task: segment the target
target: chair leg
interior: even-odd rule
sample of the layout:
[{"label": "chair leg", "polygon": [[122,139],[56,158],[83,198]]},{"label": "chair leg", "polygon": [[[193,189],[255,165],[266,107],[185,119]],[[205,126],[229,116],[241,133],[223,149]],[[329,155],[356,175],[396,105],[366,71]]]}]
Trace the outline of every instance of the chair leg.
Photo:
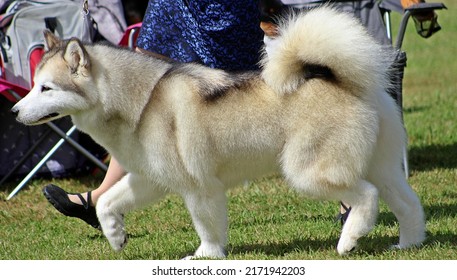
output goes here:
[{"label": "chair leg", "polygon": [[[100,168],[105,171],[107,171],[107,166],[101,161],[94,156],[84,148],[77,142],[71,138],[70,138],[68,133],[69,132],[65,133],[58,127],[53,123],[49,122],[45,124],[47,125],[55,132],[61,137],[69,144],[74,147],[77,151],[81,153],[95,164]],[[74,126],[69,130],[77,128]]]},{"label": "chair leg", "polygon": [[[6,200],[9,200],[24,186],[49,159],[65,141],[64,137],[57,142],[57,143],[42,159],[29,173],[16,187],[9,195]],[[75,126],[74,126],[67,131],[66,135],[69,136],[76,130]]]}]

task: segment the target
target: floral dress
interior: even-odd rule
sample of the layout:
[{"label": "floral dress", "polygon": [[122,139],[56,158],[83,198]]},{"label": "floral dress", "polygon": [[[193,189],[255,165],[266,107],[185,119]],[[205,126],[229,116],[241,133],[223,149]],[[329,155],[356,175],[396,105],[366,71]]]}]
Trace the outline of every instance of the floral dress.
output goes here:
[{"label": "floral dress", "polygon": [[249,0],[150,0],[143,20],[142,27],[137,42],[137,46],[143,49],[164,55],[178,61],[185,62],[196,62],[204,64],[210,67],[233,71],[250,70],[257,69],[262,44],[263,34],[259,26],[259,11],[256,1]]}]

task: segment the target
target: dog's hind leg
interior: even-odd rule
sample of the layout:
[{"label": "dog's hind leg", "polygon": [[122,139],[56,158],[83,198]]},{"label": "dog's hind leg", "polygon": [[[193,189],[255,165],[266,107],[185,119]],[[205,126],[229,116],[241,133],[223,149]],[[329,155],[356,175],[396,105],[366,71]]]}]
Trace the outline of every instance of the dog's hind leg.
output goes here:
[{"label": "dog's hind leg", "polygon": [[360,180],[353,188],[347,189],[336,194],[343,201],[351,205],[352,209],[350,214],[343,227],[341,236],[337,248],[338,253],[341,255],[347,254],[356,248],[357,240],[371,231],[375,224],[378,213],[378,191],[376,187],[370,183],[364,180]]},{"label": "dog's hind leg", "polygon": [[222,258],[226,257],[225,247],[227,236],[227,204],[225,192],[218,188],[213,190],[205,190],[205,192],[199,192],[187,193],[184,197],[183,195],[187,207],[192,217],[195,228],[201,240],[201,244],[195,253],[193,257],[199,257]]},{"label": "dog's hind leg", "polygon": [[378,138],[378,147],[373,155],[371,167],[368,173],[368,180],[378,187],[380,198],[385,201],[398,220],[400,227],[400,240],[397,247],[404,248],[421,245],[425,238],[425,221],[423,209],[419,199],[415,192],[406,181],[401,162],[401,157],[406,147],[406,138],[405,129],[402,123],[399,110],[397,106],[392,99],[386,94],[378,94],[380,115],[382,116],[380,124],[381,124]]},{"label": "dog's hind leg", "polygon": [[310,177],[297,175],[293,177],[287,176],[289,173],[285,171],[286,177],[293,186],[300,191],[304,191],[304,193],[321,199],[328,199],[347,202],[352,208],[351,212],[343,228],[342,233],[337,248],[338,253],[342,255],[349,253],[356,248],[358,239],[366,234],[374,227],[378,213],[378,203],[379,201],[377,188],[369,182],[361,179],[350,187],[338,185],[334,185],[328,181],[310,180],[306,180]]},{"label": "dog's hind leg", "polygon": [[406,181],[405,176],[400,167],[394,168],[391,166],[385,166],[384,171],[382,167],[377,169],[370,179],[372,181],[378,186],[381,199],[383,199],[394,214],[398,220],[400,228],[400,237],[399,244],[394,247],[401,248],[401,249],[421,245],[425,238],[425,221],[423,209],[419,199],[416,194]]},{"label": "dog's hind leg", "polygon": [[96,206],[97,215],[101,225],[104,234],[114,250],[119,251],[125,247],[127,240],[126,234],[124,228],[124,214],[133,210],[157,201],[163,197],[166,193],[163,189],[156,188],[141,177],[129,173],[118,182],[100,197]]},{"label": "dog's hind leg", "polygon": [[378,191],[376,187],[368,181],[361,179],[355,180],[350,186],[344,175],[348,169],[338,166],[332,168],[322,169],[323,164],[319,165],[317,161],[309,160],[313,157],[303,158],[297,155],[310,153],[297,151],[289,140],[289,147],[284,151],[282,159],[282,164],[284,176],[291,186],[309,196],[319,199],[343,201],[352,207],[351,212],[343,228],[341,236],[337,248],[338,253],[342,255],[350,252],[356,247],[358,239],[368,233],[374,226],[378,212]]}]

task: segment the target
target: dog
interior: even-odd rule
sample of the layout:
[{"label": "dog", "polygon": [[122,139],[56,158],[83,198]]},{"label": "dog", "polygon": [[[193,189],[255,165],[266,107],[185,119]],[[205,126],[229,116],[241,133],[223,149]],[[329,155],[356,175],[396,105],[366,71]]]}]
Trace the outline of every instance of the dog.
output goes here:
[{"label": "dog", "polygon": [[201,242],[193,257],[224,258],[226,254],[228,224],[226,190],[248,180],[267,175],[281,173],[292,188],[311,198],[348,202],[353,208],[343,228],[337,247],[338,254],[344,255],[356,248],[357,241],[374,227],[378,212],[378,199],[383,199],[399,221],[400,230],[398,248],[419,247],[425,238],[425,218],[419,198],[407,182],[402,167],[402,155],[406,139],[400,109],[385,90],[389,85],[387,73],[392,60],[392,54],[374,41],[357,19],[328,7],[320,7],[305,13],[292,15],[279,24],[275,47],[262,59],[260,72],[232,73],[192,63],[176,63],[104,44],[85,45],[75,38],[63,42],[49,32],[45,32],[46,52],[36,70],[33,87],[29,94],[12,108],[17,120],[26,125],[37,125],[69,115],[80,130],[88,134],[118,160],[128,173],[99,199],[96,209],[103,233],[114,250],[121,250],[127,242],[123,218],[125,213],[158,201],[171,192],[183,197]]}]

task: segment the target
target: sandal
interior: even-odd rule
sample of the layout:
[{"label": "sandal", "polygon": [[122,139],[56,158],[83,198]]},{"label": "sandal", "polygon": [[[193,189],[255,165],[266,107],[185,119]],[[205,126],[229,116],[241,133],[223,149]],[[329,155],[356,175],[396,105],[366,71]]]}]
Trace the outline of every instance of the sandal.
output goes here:
[{"label": "sandal", "polygon": [[75,194],[81,199],[82,205],[73,202],[69,199],[68,195],[74,193],[68,193],[59,187],[52,184],[49,184],[43,188],[43,193],[46,198],[58,211],[66,216],[79,218],[84,221],[91,226],[95,228],[100,230],[101,228],[99,221],[97,217],[95,207],[91,205],[91,190],[87,193],[87,202],[80,193]]}]

